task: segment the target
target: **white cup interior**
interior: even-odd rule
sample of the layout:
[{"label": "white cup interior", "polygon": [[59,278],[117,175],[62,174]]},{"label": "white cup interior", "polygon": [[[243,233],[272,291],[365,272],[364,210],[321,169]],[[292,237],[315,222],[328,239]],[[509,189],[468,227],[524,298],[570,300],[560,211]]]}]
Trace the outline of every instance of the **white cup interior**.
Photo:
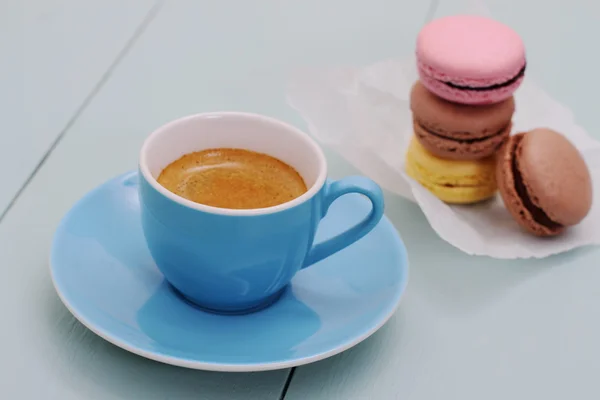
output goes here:
[{"label": "white cup interior", "polygon": [[[189,116],[171,122],[154,131],[144,142],[140,155],[140,170],[148,182],[164,195],[189,207],[220,214],[253,215],[275,212],[292,207],[314,196],[322,186],[326,178],[326,160],[320,147],[306,134],[290,125],[274,119],[260,115],[235,112],[216,112]],[[174,161],[186,154],[212,148],[240,148],[270,155],[292,166],[303,178],[308,189],[305,194],[289,202],[268,208],[244,210],[225,209],[198,204],[176,195],[158,184],[157,179],[164,168]]]}]

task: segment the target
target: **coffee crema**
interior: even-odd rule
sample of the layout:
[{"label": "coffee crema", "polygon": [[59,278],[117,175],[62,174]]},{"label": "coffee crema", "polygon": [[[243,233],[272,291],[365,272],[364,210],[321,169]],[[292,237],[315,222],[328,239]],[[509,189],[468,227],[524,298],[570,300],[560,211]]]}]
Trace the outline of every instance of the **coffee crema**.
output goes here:
[{"label": "coffee crema", "polygon": [[265,154],[243,149],[227,148],[215,148],[187,154],[167,166],[160,174],[157,180],[159,184],[175,194],[197,203],[215,207],[231,209],[252,209],[270,207],[288,202],[304,194],[307,190],[304,180],[294,168],[276,158]]}]

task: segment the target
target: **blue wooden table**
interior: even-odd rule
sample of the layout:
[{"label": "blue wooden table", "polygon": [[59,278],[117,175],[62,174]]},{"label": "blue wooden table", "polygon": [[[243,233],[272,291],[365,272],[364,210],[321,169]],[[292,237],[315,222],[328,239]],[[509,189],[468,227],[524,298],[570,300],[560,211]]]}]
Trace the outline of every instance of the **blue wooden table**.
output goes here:
[{"label": "blue wooden table", "polygon": [[[322,0],[287,1],[157,0],[8,0],[0,3],[0,104],[3,108],[0,141],[0,266],[4,272],[0,301],[2,322],[0,399],[311,399],[477,399],[599,399],[600,347],[600,248],[588,248],[542,260],[503,261],[465,255],[438,238],[414,204],[387,194],[387,214],[406,240],[411,264],[411,283],[400,309],[381,331],[357,347],[332,358],[292,370],[247,374],[208,373],[168,366],[127,353],[90,333],[68,313],[54,292],[48,272],[49,249],[56,223],[75,201],[98,184],[136,166],[139,147],[147,134],[159,125],[185,114],[215,110],[241,110],[271,115],[305,128],[304,122],[284,101],[286,77],[295,67],[326,65],[362,65],[389,58],[404,58],[413,51],[416,34],[431,9],[429,1],[376,0],[372,1]],[[524,37],[529,55],[528,76],[573,109],[578,121],[600,139],[596,94],[600,92],[600,53],[593,38],[600,34],[600,6],[586,0],[546,1],[487,0],[493,15],[517,29]],[[334,178],[356,172],[335,154],[327,152]],[[433,13],[438,17],[464,8],[460,0],[440,0]]]}]

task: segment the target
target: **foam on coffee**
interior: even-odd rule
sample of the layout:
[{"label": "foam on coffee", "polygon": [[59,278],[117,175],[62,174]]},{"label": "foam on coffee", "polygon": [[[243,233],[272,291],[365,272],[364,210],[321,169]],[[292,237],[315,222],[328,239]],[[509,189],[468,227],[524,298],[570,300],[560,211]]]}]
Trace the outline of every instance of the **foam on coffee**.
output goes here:
[{"label": "foam on coffee", "polygon": [[162,171],[157,180],[166,189],[180,196],[197,203],[215,207],[234,209],[252,209],[270,207],[288,202],[304,194],[307,190],[304,180],[294,168],[272,156],[243,149],[225,148],[215,148],[187,154],[170,164]]}]

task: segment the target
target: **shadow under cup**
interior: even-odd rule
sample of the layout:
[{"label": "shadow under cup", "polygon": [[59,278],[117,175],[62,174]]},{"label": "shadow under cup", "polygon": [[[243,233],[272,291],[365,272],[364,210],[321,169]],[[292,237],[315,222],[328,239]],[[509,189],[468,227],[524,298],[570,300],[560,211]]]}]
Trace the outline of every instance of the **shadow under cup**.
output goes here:
[{"label": "shadow under cup", "polygon": [[[166,280],[186,298],[202,308],[221,313],[240,313],[253,311],[267,306],[277,300],[287,285],[298,271],[344,248],[368,233],[381,219],[384,207],[381,189],[372,181],[364,177],[350,177],[334,182],[326,181],[327,167],[323,152],[309,136],[285,123],[260,115],[230,112],[192,115],[172,122],[158,129],[146,139],[140,154],[140,197],[142,225],[149,251]],[[244,210],[218,208],[195,203],[172,193],[158,183],[157,178],[165,166],[186,154],[211,148],[239,148],[267,154],[277,158],[290,165],[303,177],[308,189],[303,195],[286,203],[267,208]],[[318,225],[335,198],[347,193],[360,193],[368,196],[374,207],[365,219],[339,235],[313,246],[313,242]]]}]

